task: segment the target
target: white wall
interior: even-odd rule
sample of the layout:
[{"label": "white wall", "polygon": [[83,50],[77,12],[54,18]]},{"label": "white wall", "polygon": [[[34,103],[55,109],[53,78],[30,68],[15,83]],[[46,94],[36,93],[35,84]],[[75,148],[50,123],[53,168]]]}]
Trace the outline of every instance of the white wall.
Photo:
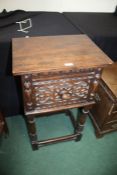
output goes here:
[{"label": "white wall", "polygon": [[89,12],[87,11],[94,12],[113,12],[117,4],[117,0],[0,0],[0,10],[1,12],[4,8],[5,9],[9,11],[12,10],[21,9],[29,11],[56,11],[60,12],[67,11],[82,11]]}]

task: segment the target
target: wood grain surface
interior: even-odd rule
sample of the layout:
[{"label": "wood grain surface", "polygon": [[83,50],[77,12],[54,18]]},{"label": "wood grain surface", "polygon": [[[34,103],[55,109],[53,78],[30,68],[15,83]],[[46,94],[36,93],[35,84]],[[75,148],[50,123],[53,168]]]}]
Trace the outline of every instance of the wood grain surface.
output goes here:
[{"label": "wood grain surface", "polygon": [[106,54],[100,49],[85,35],[63,35],[59,36],[42,36],[38,37],[20,38],[14,38],[12,41],[12,46],[13,66],[12,64],[13,70],[13,74],[16,75],[27,74],[28,72],[32,73],[41,72],[63,70],[73,69],[98,67],[102,67],[109,64],[112,64],[112,62]]}]

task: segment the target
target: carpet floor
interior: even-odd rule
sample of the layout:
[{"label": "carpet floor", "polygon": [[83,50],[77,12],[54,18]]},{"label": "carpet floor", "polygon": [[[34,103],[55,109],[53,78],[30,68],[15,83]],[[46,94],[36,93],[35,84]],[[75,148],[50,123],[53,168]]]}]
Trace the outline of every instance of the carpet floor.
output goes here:
[{"label": "carpet floor", "polygon": [[[117,175],[117,131],[110,134],[105,135],[102,139],[96,139],[94,134],[94,130],[91,122],[89,118],[87,120],[86,125],[83,132],[84,134],[80,142],[71,141],[67,142],[64,142],[43,147],[36,151],[32,151],[31,145],[30,144],[24,119],[20,114],[19,116],[7,117],[7,122],[9,130],[9,137],[0,139],[0,175],[66,175],[111,175]],[[36,122],[40,130],[38,132],[40,139],[44,139],[56,136],[59,136],[72,133],[73,131],[70,121],[67,117],[62,114],[57,115],[59,116],[44,117],[36,119]]]}]

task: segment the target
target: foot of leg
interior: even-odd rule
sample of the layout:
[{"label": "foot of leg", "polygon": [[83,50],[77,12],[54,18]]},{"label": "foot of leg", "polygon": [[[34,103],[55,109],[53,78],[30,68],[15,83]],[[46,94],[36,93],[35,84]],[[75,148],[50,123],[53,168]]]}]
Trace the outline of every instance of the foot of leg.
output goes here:
[{"label": "foot of leg", "polygon": [[81,116],[77,116],[77,123],[75,131],[75,133],[79,134],[78,135],[76,139],[76,141],[77,141],[81,140],[82,136],[82,133],[84,129],[84,124],[85,126],[86,119],[88,115],[87,115],[89,111],[89,106],[87,106],[83,108],[80,115]]},{"label": "foot of leg", "polygon": [[27,116],[27,121],[28,131],[29,135],[33,150],[37,150],[38,148],[37,139],[38,141],[37,137],[36,128],[34,117],[35,116],[30,115]]}]

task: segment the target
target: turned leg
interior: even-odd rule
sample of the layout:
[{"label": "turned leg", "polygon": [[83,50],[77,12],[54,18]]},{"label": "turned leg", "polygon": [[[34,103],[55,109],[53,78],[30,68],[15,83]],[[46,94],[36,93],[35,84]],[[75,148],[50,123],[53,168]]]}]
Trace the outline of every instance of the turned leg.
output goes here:
[{"label": "turned leg", "polygon": [[82,137],[82,134],[86,120],[87,117],[89,112],[90,106],[84,106],[86,107],[82,108],[80,116],[77,115],[77,122],[76,126],[75,133],[78,134],[77,139],[76,137],[76,141],[80,141]]},{"label": "turned leg", "polygon": [[26,118],[27,122],[28,130],[29,135],[33,150],[37,150],[38,149],[37,138],[36,128],[35,121],[35,117],[32,115],[27,115]]}]

